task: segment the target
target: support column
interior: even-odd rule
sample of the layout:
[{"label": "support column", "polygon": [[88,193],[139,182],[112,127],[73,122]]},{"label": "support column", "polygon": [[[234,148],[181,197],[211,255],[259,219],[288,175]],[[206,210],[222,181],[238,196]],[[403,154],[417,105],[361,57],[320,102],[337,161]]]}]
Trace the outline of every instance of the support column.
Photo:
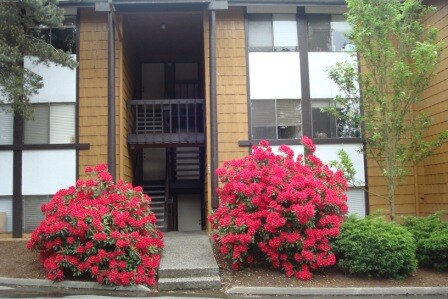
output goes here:
[{"label": "support column", "polygon": [[302,108],[302,129],[303,135],[312,138],[312,115],[310,95],[309,63],[308,60],[308,23],[307,18],[304,7],[297,7],[297,27],[299,48],[300,62],[300,66],[302,102],[301,106]]},{"label": "support column", "polygon": [[109,0],[108,25],[108,136],[107,159],[108,168],[112,176],[114,181],[116,177],[116,145],[115,122],[115,33],[111,0]]},{"label": "support column", "polygon": [[13,199],[12,206],[13,228],[13,238],[22,238],[23,230],[23,210],[22,187],[22,163],[23,139],[23,117],[17,113],[15,113],[14,118],[13,142],[14,146],[13,155]]},{"label": "support column", "polygon": [[217,90],[216,53],[216,12],[213,10],[210,11],[209,34],[209,45],[210,67],[210,113],[211,135],[211,186],[212,208],[215,209],[217,208],[219,203],[216,190],[218,186],[218,179],[215,172],[218,167],[218,135],[217,108]]}]

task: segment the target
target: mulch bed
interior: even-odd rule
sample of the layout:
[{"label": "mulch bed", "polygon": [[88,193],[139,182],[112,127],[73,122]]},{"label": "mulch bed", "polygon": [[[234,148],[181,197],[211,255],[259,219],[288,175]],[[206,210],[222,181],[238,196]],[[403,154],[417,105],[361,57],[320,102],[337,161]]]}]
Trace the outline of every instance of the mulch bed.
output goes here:
[{"label": "mulch bed", "polygon": [[[253,286],[298,287],[411,287],[433,287],[448,286],[448,271],[440,272],[430,269],[420,269],[413,275],[403,280],[379,279],[372,279],[349,276],[342,272],[336,267],[334,267],[319,271],[313,275],[313,279],[309,281],[301,281],[294,278],[288,278],[282,273],[273,270],[257,268],[251,268],[235,272],[227,269],[227,265],[218,254],[216,255],[218,263],[220,267],[223,286],[222,291],[234,286]],[[44,279],[45,275],[36,253],[26,249],[26,241],[10,241],[0,240],[0,277],[21,278],[33,278]]]}]

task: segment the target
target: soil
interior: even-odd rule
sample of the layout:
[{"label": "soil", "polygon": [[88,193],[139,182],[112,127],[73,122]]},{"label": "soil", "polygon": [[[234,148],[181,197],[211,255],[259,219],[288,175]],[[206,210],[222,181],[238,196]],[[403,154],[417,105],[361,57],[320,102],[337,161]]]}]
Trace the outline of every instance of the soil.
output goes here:
[{"label": "soil", "polygon": [[[420,269],[411,276],[403,280],[381,279],[372,279],[350,276],[345,274],[336,267],[329,268],[314,273],[312,280],[308,281],[300,281],[294,278],[287,278],[284,274],[274,270],[255,268],[251,268],[236,272],[227,269],[226,263],[217,254],[217,260],[221,270],[222,284],[222,290],[237,286],[253,286],[298,287],[397,287],[414,286],[412,287],[448,286],[448,271],[440,272],[430,269]],[[18,241],[14,240],[0,240],[0,277],[21,278],[33,278],[44,279],[45,275],[36,253],[26,249],[26,241],[22,240]]]}]

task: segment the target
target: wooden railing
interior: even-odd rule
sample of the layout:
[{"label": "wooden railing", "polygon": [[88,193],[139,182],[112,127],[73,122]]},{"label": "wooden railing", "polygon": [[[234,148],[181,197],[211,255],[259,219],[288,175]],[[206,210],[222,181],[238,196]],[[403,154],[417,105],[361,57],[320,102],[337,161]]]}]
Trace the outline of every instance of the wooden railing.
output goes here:
[{"label": "wooden railing", "polygon": [[128,135],[128,144],[155,144],[178,143],[194,143],[196,144],[204,142],[204,122],[203,99],[169,99],[165,100],[133,100],[128,103],[133,111],[135,118],[133,133]]}]

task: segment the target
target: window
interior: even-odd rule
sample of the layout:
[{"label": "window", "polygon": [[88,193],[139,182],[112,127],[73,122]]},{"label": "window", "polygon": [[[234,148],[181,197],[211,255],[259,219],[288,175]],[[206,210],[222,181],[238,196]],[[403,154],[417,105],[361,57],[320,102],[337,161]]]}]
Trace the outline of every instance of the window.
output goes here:
[{"label": "window", "polygon": [[352,29],[343,15],[330,15],[310,14],[308,17],[309,52],[323,51],[326,52],[349,51],[353,51],[353,47],[348,39],[345,35]]},{"label": "window", "polygon": [[63,50],[64,52],[68,52],[72,54],[76,54],[76,21],[75,17],[66,16],[64,22],[63,28],[45,28],[39,29],[38,33],[40,37],[44,39],[45,41],[53,46],[57,49]]},{"label": "window", "polygon": [[44,215],[41,211],[41,205],[50,201],[51,195],[28,195],[23,197],[23,226],[24,232],[32,232],[40,223],[44,219]]},{"label": "window", "polygon": [[298,51],[298,42],[297,31],[296,14],[252,14],[248,16],[248,35],[249,51]]},{"label": "window", "polygon": [[[347,121],[342,119],[338,119],[335,115],[333,115],[328,112],[324,111],[324,108],[331,106],[331,100],[312,100],[312,123],[313,137],[316,138],[359,138],[360,136],[360,131],[359,126],[355,126]],[[342,109],[338,109],[340,113],[343,113]]]},{"label": "window", "polygon": [[46,103],[48,104],[38,104],[34,105],[34,116],[32,120],[25,120],[24,127],[24,144],[57,144],[74,143],[75,127],[75,104]]},{"label": "window", "polygon": [[4,105],[0,106],[0,145],[9,145],[13,144],[13,117],[14,119],[13,112],[9,110],[11,109],[9,105]]},{"label": "window", "polygon": [[252,132],[252,139],[298,139],[301,135],[301,115],[300,100],[292,99],[279,99],[275,100],[251,100]]}]

